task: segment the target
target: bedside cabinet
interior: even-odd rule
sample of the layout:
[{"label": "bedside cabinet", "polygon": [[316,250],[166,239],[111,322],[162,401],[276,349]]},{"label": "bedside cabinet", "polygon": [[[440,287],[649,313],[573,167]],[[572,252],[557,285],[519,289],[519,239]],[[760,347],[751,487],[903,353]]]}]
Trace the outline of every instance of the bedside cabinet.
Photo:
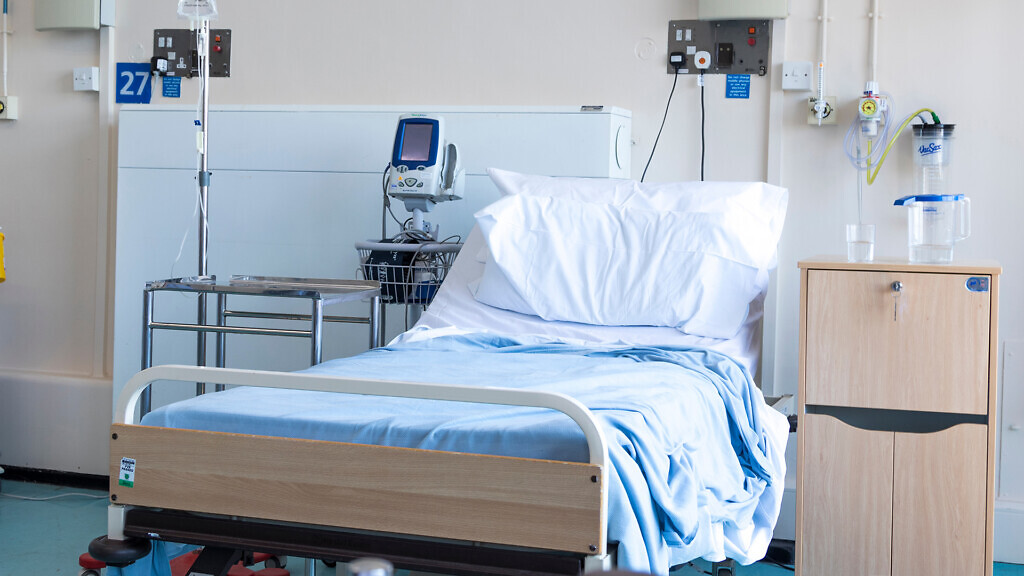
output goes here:
[{"label": "bedside cabinet", "polygon": [[997,264],[912,265],[904,262],[851,263],[826,257],[800,262],[801,282],[796,564],[800,576],[980,576],[992,574],[998,281],[1001,270]]}]

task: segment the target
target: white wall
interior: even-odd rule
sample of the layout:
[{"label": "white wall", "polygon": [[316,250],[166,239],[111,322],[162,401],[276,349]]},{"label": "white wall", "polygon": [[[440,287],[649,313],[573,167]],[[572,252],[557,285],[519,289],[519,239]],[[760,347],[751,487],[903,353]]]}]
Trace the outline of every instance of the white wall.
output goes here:
[{"label": "white wall", "polygon": [[[528,0],[515,2],[380,0],[373,2],[318,0],[287,4],[265,0],[221,0],[218,27],[233,29],[232,78],[211,80],[213,104],[552,105],[609,104],[633,111],[634,177],[640,176],[660,121],[672,78],[663,71],[668,20],[695,17],[695,2],[672,0]],[[33,31],[31,1],[9,0],[12,20],[10,90],[21,98],[21,120],[0,125],[0,223],[7,235],[8,282],[0,287],[0,406],[8,405],[0,431],[0,463],[42,466],[41,445],[19,434],[23,419],[54,419],[58,406],[74,404],[97,419],[109,419],[109,396],[86,402],[96,393],[84,382],[70,398],[50,375],[109,379],[112,269],[106,261],[113,223],[107,223],[107,197],[117,184],[105,180],[116,161],[104,158],[110,94],[72,93],[70,86],[71,67],[149,59],[153,28],[180,27],[172,2],[119,2],[115,33]],[[1024,5],[1013,0],[994,0],[977,12],[954,0],[881,0],[879,83],[895,97],[901,112],[928,105],[957,126],[955,186],[974,197],[974,236],[956,249],[958,258],[997,258],[1005,268],[1000,312],[1000,344],[1012,348],[1024,340],[1024,311],[1018,295],[1023,254],[1013,216],[1022,209],[1016,174],[1022,120],[1013,100],[1024,87],[1011,59],[1017,47],[1009,25],[1024,16]],[[828,93],[839,96],[839,126],[813,129],[804,124],[806,94],[779,91],[777,60],[769,78],[753,78],[750,100],[724,100],[721,77],[708,78],[708,179],[775,179],[791,191],[790,214],[780,256],[772,381],[777,392],[796,389],[798,259],[843,250],[843,225],[854,217],[855,175],[841,153],[841,139],[867,75],[869,0],[831,3]],[[699,173],[699,94],[692,79],[681,79],[648,181],[695,179]],[[890,203],[911,186],[909,144],[902,141],[867,194],[867,218],[879,225],[879,256],[904,256],[904,215]],[[783,53],[788,60],[816,60],[818,51],[818,0],[791,0]],[[103,473],[105,437],[67,433],[63,441],[82,448],[57,467]],[[1014,368],[1001,376],[1005,399],[1002,430],[1024,416],[1019,373]],[[1020,464],[1004,463],[1000,505],[1007,509],[1024,500]],[[437,32],[426,39],[408,34],[397,22],[397,14],[409,15]],[[1020,431],[1001,434],[1003,454],[1024,453]],[[13,400],[13,386],[44,398],[46,402]],[[195,102],[195,81],[184,80],[182,104]],[[648,59],[643,47],[651,41],[655,48]],[[781,112],[768,122],[770,104]]]}]

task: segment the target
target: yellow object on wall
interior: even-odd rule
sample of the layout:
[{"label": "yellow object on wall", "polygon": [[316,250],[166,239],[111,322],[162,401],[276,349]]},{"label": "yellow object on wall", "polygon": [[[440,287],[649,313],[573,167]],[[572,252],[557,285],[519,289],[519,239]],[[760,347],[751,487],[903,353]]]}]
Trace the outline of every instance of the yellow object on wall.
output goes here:
[{"label": "yellow object on wall", "polygon": [[4,234],[0,231],[0,284],[6,280],[5,268],[4,251]]}]

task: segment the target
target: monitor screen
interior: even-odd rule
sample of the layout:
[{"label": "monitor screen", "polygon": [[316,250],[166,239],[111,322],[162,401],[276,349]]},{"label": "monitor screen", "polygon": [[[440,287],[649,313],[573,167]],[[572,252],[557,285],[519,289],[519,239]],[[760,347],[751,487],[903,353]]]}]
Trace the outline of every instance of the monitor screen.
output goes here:
[{"label": "monitor screen", "polygon": [[433,124],[427,123],[405,123],[400,156],[400,160],[412,162],[421,161],[428,161],[430,157],[431,143],[433,135]]}]

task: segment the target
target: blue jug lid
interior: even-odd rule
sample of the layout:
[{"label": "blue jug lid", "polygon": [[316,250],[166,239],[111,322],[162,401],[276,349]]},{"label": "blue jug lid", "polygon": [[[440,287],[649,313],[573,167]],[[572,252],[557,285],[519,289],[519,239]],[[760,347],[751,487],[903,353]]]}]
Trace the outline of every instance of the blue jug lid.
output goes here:
[{"label": "blue jug lid", "polygon": [[896,200],[894,204],[896,206],[905,206],[917,202],[949,202],[960,201],[964,199],[964,194],[957,194],[955,195],[912,195],[903,197]]}]

